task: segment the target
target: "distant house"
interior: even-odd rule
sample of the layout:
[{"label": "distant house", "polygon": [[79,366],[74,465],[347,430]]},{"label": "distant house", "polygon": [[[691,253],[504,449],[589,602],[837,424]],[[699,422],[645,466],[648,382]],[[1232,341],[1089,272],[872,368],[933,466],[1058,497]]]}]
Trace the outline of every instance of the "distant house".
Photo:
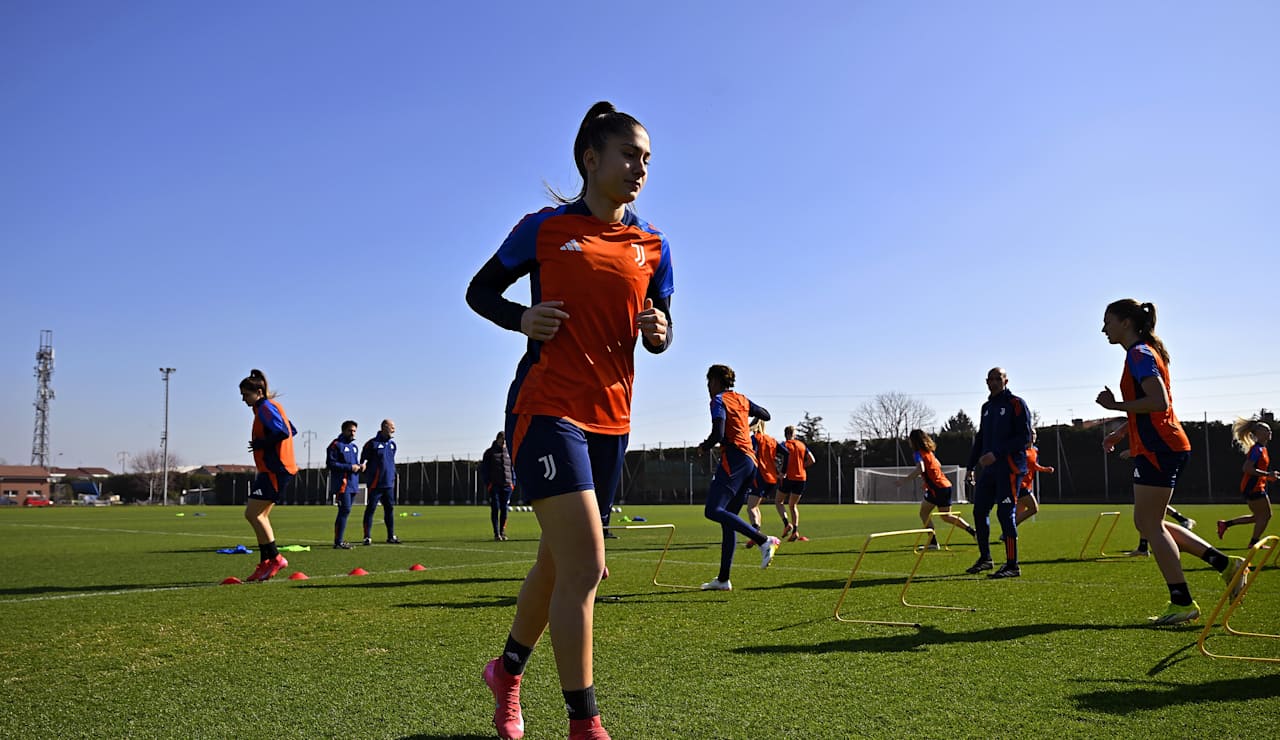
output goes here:
[{"label": "distant house", "polygon": [[19,503],[29,495],[41,495],[50,498],[52,489],[50,471],[38,466],[16,466],[0,465],[0,495]]},{"label": "distant house", "polygon": [[110,470],[99,467],[83,467],[71,468],[55,467],[50,470],[50,479],[54,485],[65,483],[70,489],[75,498],[80,499],[87,497],[97,499],[101,493],[101,484],[113,474]]},{"label": "distant house", "polygon": [[232,474],[252,474],[256,473],[256,469],[255,465],[234,464],[226,465],[204,465],[192,469],[188,472],[193,475],[199,475],[214,476],[225,473]]}]

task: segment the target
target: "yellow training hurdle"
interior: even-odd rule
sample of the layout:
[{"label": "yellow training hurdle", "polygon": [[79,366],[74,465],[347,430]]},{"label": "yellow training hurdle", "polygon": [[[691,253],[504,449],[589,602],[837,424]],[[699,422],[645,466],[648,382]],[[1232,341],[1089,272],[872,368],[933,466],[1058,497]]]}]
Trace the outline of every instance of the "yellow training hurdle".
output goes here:
[{"label": "yellow training hurdle", "polygon": [[653,585],[670,588],[696,590],[700,589],[702,585],[687,585],[659,582],[659,575],[675,533],[675,524],[638,524],[610,526],[610,529],[641,530],[668,529],[669,532],[654,572],[652,580]]},{"label": "yellow training hurdle", "polygon": [[1085,559],[1085,553],[1088,548],[1096,529],[1104,517],[1113,517],[1111,524],[1103,538],[1099,547],[1098,559],[1121,557],[1117,554],[1109,554],[1105,552],[1105,548],[1118,523],[1121,512],[1117,511],[1110,511],[1108,512],[1100,512],[1094,522],[1088,534],[1077,559]]},{"label": "yellow training hurdle", "polygon": [[[893,626],[920,627],[920,623],[891,621],[848,619],[841,616],[841,607],[870,544],[875,539],[898,536],[915,536],[918,542],[920,535],[932,532],[932,530],[924,528],[906,530],[874,533],[867,536],[834,609],[834,618],[839,622]],[[915,608],[925,608],[974,612],[974,608],[910,603],[906,600],[906,594],[923,559],[926,550],[919,550],[913,567],[904,584],[899,596],[899,600],[903,606]]]},{"label": "yellow training hurdle", "polygon": [[[1212,613],[1207,617],[1205,626],[1198,638],[1198,646],[1201,653],[1209,657],[1259,662],[1280,663],[1280,658],[1275,658],[1240,655],[1216,654],[1208,650],[1206,642],[1211,633],[1220,613],[1222,613],[1222,627],[1228,633],[1235,636],[1280,639],[1280,635],[1240,631],[1231,627],[1230,618],[1241,605],[1249,590],[1254,587],[1263,569],[1268,562],[1275,566],[1277,553],[1280,553],[1280,536],[1267,536],[1250,548],[1245,563],[1224,591]],[[1237,582],[1247,574],[1256,558],[1257,566],[1236,598],[1231,599],[1231,593]]]}]

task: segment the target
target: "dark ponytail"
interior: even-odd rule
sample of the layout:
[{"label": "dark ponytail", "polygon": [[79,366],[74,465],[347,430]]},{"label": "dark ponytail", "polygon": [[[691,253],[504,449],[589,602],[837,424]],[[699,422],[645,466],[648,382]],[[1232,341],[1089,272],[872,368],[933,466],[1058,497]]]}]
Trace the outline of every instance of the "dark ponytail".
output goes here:
[{"label": "dark ponytail", "polygon": [[1156,306],[1151,302],[1139,303],[1132,299],[1120,299],[1108,305],[1106,312],[1111,314],[1120,320],[1130,320],[1140,340],[1149,345],[1156,351],[1166,365],[1170,363],[1170,357],[1168,351],[1163,342],[1155,333],[1157,314]]},{"label": "dark ponytail", "polygon": [[276,395],[270,392],[268,382],[263,372],[258,369],[252,369],[247,377],[241,380],[239,384],[240,391],[252,390],[260,392],[265,398],[272,398]]},{"label": "dark ponytail", "polygon": [[589,148],[601,153],[611,136],[628,134],[636,128],[644,129],[643,125],[631,115],[617,111],[611,102],[601,101],[591,106],[581,124],[574,142],[574,162],[582,180],[580,191],[570,199],[548,185],[547,189],[554,200],[563,204],[571,203],[584,197],[587,190],[587,173],[583,159],[584,153]]}]

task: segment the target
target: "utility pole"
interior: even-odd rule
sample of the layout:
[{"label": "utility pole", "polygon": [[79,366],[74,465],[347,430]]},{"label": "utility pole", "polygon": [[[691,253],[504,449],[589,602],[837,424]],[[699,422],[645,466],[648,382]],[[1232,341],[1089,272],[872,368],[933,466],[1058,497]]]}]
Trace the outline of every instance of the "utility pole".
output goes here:
[{"label": "utility pole", "polygon": [[176,368],[168,367],[163,367],[159,369],[162,374],[165,388],[164,427],[162,435],[162,469],[163,481],[162,485],[163,497],[163,505],[167,506],[168,472],[168,457],[167,452],[169,435],[168,430],[169,406],[169,379],[171,374],[176,372]]},{"label": "utility pole", "polygon": [[31,465],[46,468],[53,462],[50,458],[49,424],[50,402],[56,396],[50,384],[54,366],[54,354],[52,342],[52,330],[40,330],[40,344],[36,357],[35,376],[37,380],[37,395],[35,403],[36,411],[31,460]]},{"label": "utility pole", "polygon": [[311,450],[311,442],[317,436],[315,432],[311,430],[307,430],[300,433],[307,451],[307,471],[304,478],[307,488],[307,496],[310,496],[311,489],[310,488]]}]

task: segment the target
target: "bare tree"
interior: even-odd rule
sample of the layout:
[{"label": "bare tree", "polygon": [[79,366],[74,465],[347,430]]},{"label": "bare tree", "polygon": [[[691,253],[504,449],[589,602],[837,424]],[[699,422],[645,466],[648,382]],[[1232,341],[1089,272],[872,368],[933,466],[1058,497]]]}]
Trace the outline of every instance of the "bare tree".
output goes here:
[{"label": "bare tree", "polygon": [[935,412],[921,401],[897,392],[880,393],[872,399],[861,404],[855,411],[851,412],[848,428],[855,436],[867,439],[901,439],[906,437],[912,429],[929,427],[934,423]]},{"label": "bare tree", "polygon": [[[129,465],[133,473],[140,481],[142,487],[150,491],[160,490],[164,467],[164,453],[159,449],[150,449],[132,455],[129,461]],[[182,464],[180,458],[170,451],[168,458],[168,464],[171,485],[176,472],[175,468]]]}]

